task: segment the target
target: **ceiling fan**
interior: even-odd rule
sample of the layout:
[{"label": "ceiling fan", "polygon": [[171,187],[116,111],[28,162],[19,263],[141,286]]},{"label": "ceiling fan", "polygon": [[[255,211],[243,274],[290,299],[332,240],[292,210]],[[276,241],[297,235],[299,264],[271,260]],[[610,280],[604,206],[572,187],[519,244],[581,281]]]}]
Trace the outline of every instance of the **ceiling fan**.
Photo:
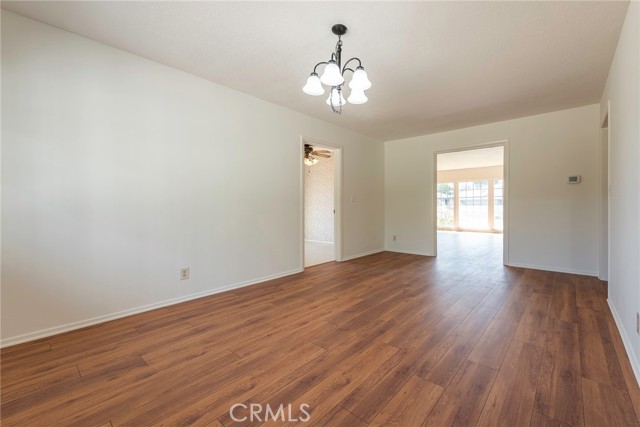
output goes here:
[{"label": "ceiling fan", "polygon": [[315,150],[310,144],[305,144],[304,148],[305,150],[304,159],[304,163],[310,166],[318,163],[317,157],[328,158],[332,157],[332,152],[329,150]]}]

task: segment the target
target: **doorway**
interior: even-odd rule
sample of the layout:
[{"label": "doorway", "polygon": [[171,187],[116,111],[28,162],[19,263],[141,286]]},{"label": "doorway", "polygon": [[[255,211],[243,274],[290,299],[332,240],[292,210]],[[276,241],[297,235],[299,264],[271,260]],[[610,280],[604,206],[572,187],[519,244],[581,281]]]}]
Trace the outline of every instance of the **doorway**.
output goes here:
[{"label": "doorway", "polygon": [[507,231],[508,147],[506,141],[482,146],[437,152],[434,156],[435,184],[434,199],[434,223],[437,255],[447,258],[460,260],[464,258],[468,260],[479,257],[479,262],[502,264],[507,264]]},{"label": "doorway", "polygon": [[339,197],[337,197],[339,184],[340,158],[340,148],[304,140],[303,145],[303,242],[303,267],[308,267],[334,261],[339,260],[339,241],[338,234],[339,230],[337,218]]},{"label": "doorway", "polygon": [[608,280],[609,264],[609,112],[607,109],[607,114],[602,122],[600,132],[600,226],[600,246],[599,275],[600,280]]}]

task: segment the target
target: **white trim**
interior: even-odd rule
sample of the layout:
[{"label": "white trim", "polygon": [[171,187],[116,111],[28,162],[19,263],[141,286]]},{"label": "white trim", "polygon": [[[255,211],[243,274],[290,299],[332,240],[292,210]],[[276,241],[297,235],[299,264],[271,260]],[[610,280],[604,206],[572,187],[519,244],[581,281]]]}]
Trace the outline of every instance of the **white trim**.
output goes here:
[{"label": "white trim", "polygon": [[622,322],[615,307],[612,302],[611,299],[607,299],[608,304],[617,328],[619,332],[633,371],[638,385],[640,385],[640,364],[636,355],[635,354],[633,347],[625,329],[622,326]]},{"label": "white trim", "polygon": [[430,257],[435,256],[435,255],[422,251],[417,251],[398,249],[392,249],[387,248],[385,251],[397,253],[409,254],[414,255],[428,256]]},{"label": "white trim", "polygon": [[285,272],[275,274],[241,282],[219,288],[209,290],[158,302],[92,318],[66,324],[0,340],[0,348],[2,348],[27,342],[94,325],[140,313],[196,299],[221,293],[232,290],[257,284],[271,280],[300,273],[304,270],[301,269],[296,269]]},{"label": "white trim", "polygon": [[321,241],[317,240],[305,239],[305,242],[315,243],[317,244],[334,245],[334,242],[328,241]]},{"label": "white trim", "polygon": [[594,271],[581,270],[568,268],[551,266],[543,265],[539,265],[523,263],[512,263],[508,264],[504,264],[513,267],[515,267],[547,271],[583,275],[597,277],[598,273]]},{"label": "white trim", "polygon": [[351,260],[362,257],[378,253],[385,251],[385,249],[376,249],[374,250],[357,254],[349,256],[343,257],[342,261],[346,261]]},{"label": "white trim", "polygon": [[[607,190],[607,196],[605,201],[602,196],[602,190],[603,182],[605,178],[603,172],[603,161],[602,156],[603,152],[602,148],[603,142],[602,133],[603,129],[607,129],[607,171],[606,182],[608,188],[611,182],[610,176],[611,166],[610,154],[611,126],[610,113],[611,101],[607,101],[607,109],[605,115],[601,118],[599,130],[598,160],[599,180],[598,192],[599,208],[599,250],[598,263],[599,267],[598,276],[600,280],[608,280],[610,272],[610,228],[609,216],[610,212],[609,199],[609,187]],[[604,247],[605,243],[607,252],[606,267],[606,275],[603,274],[604,267],[603,258]],[[606,243],[603,238],[606,230],[607,237]],[[603,128],[605,119],[607,123],[607,128]],[[604,220],[605,212],[607,216],[606,225]]]},{"label": "white trim", "polygon": [[[321,140],[314,138],[300,135],[300,159],[304,159],[304,145],[307,143],[329,149],[333,151],[334,170],[334,257],[337,262],[343,261],[342,252],[343,247],[342,236],[342,185],[343,173],[342,146],[327,143]],[[304,186],[305,173],[304,168],[304,163],[300,160],[300,222],[301,230],[300,267],[303,271],[305,267],[305,253],[304,249],[305,233],[304,202],[304,197],[305,193]]]},{"label": "white trim", "polygon": [[[503,228],[503,265],[509,265],[509,211],[510,197],[509,193],[510,185],[509,148],[510,140],[507,138],[502,140],[486,143],[466,146],[453,149],[441,150],[433,152],[433,196],[432,201],[433,205],[432,214],[433,244],[432,253],[426,256],[437,256],[437,193],[437,158],[438,154],[465,151],[502,146],[503,150]],[[420,255],[427,255],[422,253],[416,253]]]}]

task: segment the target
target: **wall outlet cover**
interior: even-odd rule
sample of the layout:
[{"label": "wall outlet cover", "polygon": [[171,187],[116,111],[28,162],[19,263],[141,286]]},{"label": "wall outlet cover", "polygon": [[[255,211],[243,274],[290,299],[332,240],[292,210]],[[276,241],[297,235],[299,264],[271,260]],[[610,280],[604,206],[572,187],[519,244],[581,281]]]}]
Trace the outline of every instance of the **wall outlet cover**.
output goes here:
[{"label": "wall outlet cover", "polygon": [[180,280],[184,280],[189,279],[189,267],[184,267],[180,268]]}]

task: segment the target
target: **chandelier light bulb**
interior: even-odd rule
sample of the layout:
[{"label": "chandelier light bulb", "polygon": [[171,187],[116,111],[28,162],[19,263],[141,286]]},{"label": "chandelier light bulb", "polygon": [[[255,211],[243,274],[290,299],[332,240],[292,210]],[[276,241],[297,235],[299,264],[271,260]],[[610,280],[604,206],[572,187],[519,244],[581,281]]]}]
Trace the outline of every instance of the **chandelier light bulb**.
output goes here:
[{"label": "chandelier light bulb", "polygon": [[364,92],[364,90],[352,89],[349,97],[348,98],[348,102],[352,104],[363,104],[367,102],[368,100]]},{"label": "chandelier light bulb", "polygon": [[304,93],[314,96],[318,96],[323,95],[325,91],[322,85],[317,73],[312,73],[308,78],[303,90]]},{"label": "chandelier light bulb", "polygon": [[343,97],[342,91],[334,87],[331,91],[329,96],[326,101],[327,105],[335,107],[343,106],[343,105],[347,104],[347,100]]},{"label": "chandelier light bulb", "polygon": [[372,85],[368,78],[367,74],[363,67],[359,66],[355,71],[349,85],[350,88],[356,90],[365,90],[370,89]]},{"label": "chandelier light bulb", "polygon": [[331,60],[325,67],[323,74],[320,78],[321,82],[328,86],[338,86],[344,83],[344,79],[342,75],[338,66],[334,60]]}]

